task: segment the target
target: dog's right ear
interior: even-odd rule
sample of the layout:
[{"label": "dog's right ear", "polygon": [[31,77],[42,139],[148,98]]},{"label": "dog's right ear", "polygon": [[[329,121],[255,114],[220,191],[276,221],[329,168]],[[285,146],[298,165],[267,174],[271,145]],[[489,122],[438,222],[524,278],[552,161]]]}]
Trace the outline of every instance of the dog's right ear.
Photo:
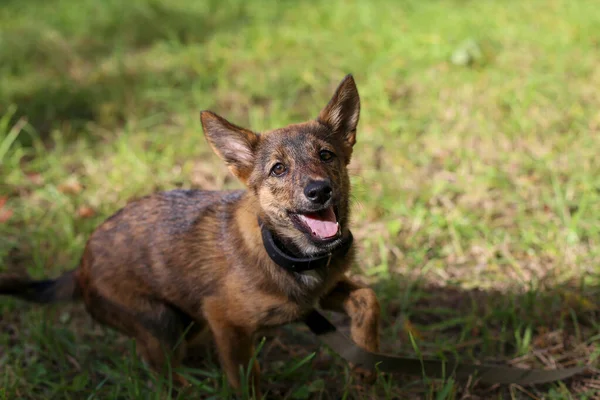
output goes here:
[{"label": "dog's right ear", "polygon": [[350,73],[342,80],[333,96],[327,105],[320,113],[318,117],[319,121],[329,127],[335,135],[337,135],[343,139],[346,148],[347,158],[347,162],[349,162],[353,147],[356,142],[356,132],[360,114],[360,97],[353,77]]},{"label": "dog's right ear", "polygon": [[253,132],[235,125],[229,122],[225,119],[210,111],[202,111],[200,116],[205,136],[207,140],[217,155],[224,160],[232,173],[244,183],[246,183],[253,169],[255,158],[255,151],[259,140],[259,136]]}]

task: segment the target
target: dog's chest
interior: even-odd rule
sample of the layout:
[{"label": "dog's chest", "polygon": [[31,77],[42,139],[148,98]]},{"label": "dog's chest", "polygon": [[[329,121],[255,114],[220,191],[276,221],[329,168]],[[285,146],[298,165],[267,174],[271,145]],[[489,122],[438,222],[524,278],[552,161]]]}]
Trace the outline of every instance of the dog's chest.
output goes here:
[{"label": "dog's chest", "polygon": [[307,271],[296,276],[296,284],[294,289],[288,287],[289,291],[285,297],[273,303],[265,302],[258,306],[259,310],[257,319],[260,326],[277,326],[293,322],[304,316],[308,312],[317,305],[319,299],[327,286],[323,274],[316,271]]},{"label": "dog's chest", "polygon": [[300,286],[301,286],[301,290],[304,290],[308,292],[312,292],[320,289],[323,285],[325,278],[324,273],[320,271],[316,270],[309,270],[301,273],[296,274],[296,277]]}]

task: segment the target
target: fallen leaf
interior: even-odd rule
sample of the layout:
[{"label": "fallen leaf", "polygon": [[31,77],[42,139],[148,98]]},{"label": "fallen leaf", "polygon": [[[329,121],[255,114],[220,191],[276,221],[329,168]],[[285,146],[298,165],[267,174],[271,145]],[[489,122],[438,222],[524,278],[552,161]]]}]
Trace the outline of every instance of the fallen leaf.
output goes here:
[{"label": "fallen leaf", "polygon": [[468,39],[460,44],[458,48],[452,53],[451,58],[451,62],[457,65],[464,66],[472,64],[483,56],[480,48],[477,42],[472,39]]},{"label": "fallen leaf", "polygon": [[581,309],[585,311],[593,311],[597,309],[597,305],[592,302],[592,301],[577,293],[572,291],[567,291],[565,290],[560,293],[564,301],[565,305],[571,308],[577,308]]},{"label": "fallen leaf", "polygon": [[405,319],[403,326],[404,331],[413,336],[414,338],[422,340],[423,336],[419,330],[407,319]]},{"label": "fallen leaf", "polygon": [[39,173],[26,173],[26,177],[28,178],[30,182],[36,185],[42,185],[44,182],[43,176]]},{"label": "fallen leaf", "polygon": [[69,355],[66,356],[67,359],[73,366],[78,372],[81,371],[81,367],[77,360],[71,356]]},{"label": "fallen leaf", "polygon": [[0,223],[4,223],[5,222],[12,217],[13,213],[13,211],[9,209],[3,208],[4,209],[0,210]]},{"label": "fallen leaf", "polygon": [[58,189],[61,193],[68,194],[78,194],[82,189],[82,185],[76,180],[70,180],[59,184]]},{"label": "fallen leaf", "polygon": [[5,206],[8,199],[8,198],[4,196],[0,196],[0,223],[3,223],[7,221],[12,217],[13,213],[13,211]]},{"label": "fallen leaf", "polygon": [[71,314],[68,312],[63,312],[59,317],[59,321],[64,324],[65,324],[71,320]]},{"label": "fallen leaf", "polygon": [[88,206],[82,205],[84,206],[80,206],[77,211],[77,215],[81,218],[89,218],[94,216],[95,214],[95,210],[92,208]]}]

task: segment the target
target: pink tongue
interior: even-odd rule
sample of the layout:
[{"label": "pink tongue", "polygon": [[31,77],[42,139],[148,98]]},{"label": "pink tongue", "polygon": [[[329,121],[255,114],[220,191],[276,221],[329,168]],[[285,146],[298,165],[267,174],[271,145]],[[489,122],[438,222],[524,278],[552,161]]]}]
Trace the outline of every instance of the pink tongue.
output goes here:
[{"label": "pink tongue", "polygon": [[302,220],[312,231],[315,236],[323,239],[332,237],[336,235],[338,231],[338,226],[335,214],[332,208],[329,208],[319,213],[300,214],[299,216]]}]

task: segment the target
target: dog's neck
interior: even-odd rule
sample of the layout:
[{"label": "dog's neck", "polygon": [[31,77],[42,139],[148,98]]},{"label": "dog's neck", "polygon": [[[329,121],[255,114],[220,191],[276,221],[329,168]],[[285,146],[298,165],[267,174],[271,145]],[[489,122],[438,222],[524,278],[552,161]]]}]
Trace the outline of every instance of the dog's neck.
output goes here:
[{"label": "dog's neck", "polygon": [[333,257],[342,257],[349,251],[353,241],[352,233],[349,230],[346,235],[338,246],[330,251],[308,257],[292,253],[293,251],[265,225],[259,217],[258,222],[261,229],[261,234],[263,241],[263,245],[271,260],[281,267],[291,272],[300,273],[312,270],[328,267]]},{"label": "dog's neck", "polygon": [[261,230],[262,243],[266,250],[270,247],[275,247],[288,256],[294,258],[306,258],[309,256],[304,252],[290,239],[281,236],[271,229],[266,226],[262,218],[259,215],[257,218],[258,224]]},{"label": "dog's neck", "polygon": [[268,259],[280,267],[292,272],[299,273],[314,270],[328,266],[332,259],[346,255],[352,246],[353,240],[352,234],[348,229],[344,234],[343,239],[339,245],[332,249],[316,254],[307,255],[291,242],[281,237],[268,227],[257,211],[260,209],[256,198],[247,192],[240,200],[245,203],[243,207],[239,207],[236,217],[238,225],[246,228],[241,231],[245,241],[253,249],[260,249],[260,253],[268,255]]}]

